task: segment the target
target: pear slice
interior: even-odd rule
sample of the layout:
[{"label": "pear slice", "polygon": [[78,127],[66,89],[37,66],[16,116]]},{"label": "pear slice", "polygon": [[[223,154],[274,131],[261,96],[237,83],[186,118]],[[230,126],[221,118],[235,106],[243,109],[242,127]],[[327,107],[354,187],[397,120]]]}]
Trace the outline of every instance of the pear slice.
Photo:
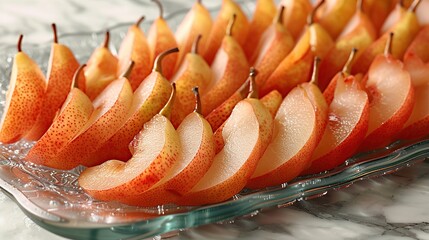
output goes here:
[{"label": "pear slice", "polygon": [[120,46],[118,56],[118,70],[117,74],[119,75],[126,71],[128,67],[130,61],[134,61],[134,65],[132,70],[128,77],[133,91],[137,88],[144,79],[151,73],[152,64],[152,54],[149,47],[146,37],[140,27],[141,22],[144,20],[144,17],[140,17],[137,22],[130,26],[126,36],[124,38]]},{"label": "pear slice", "polygon": [[101,162],[113,159],[125,161],[131,158],[131,153],[128,146],[135,136],[143,127],[146,122],[147,122],[161,110],[167,102],[171,93],[172,89],[171,85],[163,75],[161,65],[164,58],[170,54],[177,52],[177,47],[166,51],[157,56],[152,72],[140,85],[135,91],[133,95],[133,102],[123,124],[115,133],[112,137],[108,140],[88,158]]},{"label": "pear slice", "polygon": [[167,103],[161,111],[145,124],[143,128],[135,137],[130,146],[132,157],[126,163],[116,160],[110,160],[98,166],[88,168],[82,172],[78,180],[80,186],[94,198],[102,200],[112,200],[125,201],[128,196],[135,196],[148,190],[167,175],[169,171],[179,158],[181,153],[181,148],[180,139],[176,131],[171,123],[168,119],[171,113],[171,107],[174,97],[175,91],[173,90]]},{"label": "pear slice", "polygon": [[272,119],[271,115],[264,105],[258,100],[252,90],[249,97],[239,102],[235,107],[231,115],[225,123],[220,133],[223,139],[224,145],[222,149],[216,155],[210,168],[201,180],[185,195],[177,201],[178,204],[185,205],[200,205],[220,202],[228,199],[242,190],[253,173],[260,159],[271,139],[272,133]]},{"label": "pear slice", "polygon": [[317,75],[320,59],[315,58],[312,79],[310,83],[303,83],[292,89],[288,95],[284,98],[282,103],[276,114],[274,121],[273,139],[266,150],[247,185],[250,188],[255,189],[278,185],[285,183],[295,178],[311,165],[311,157],[316,147],[320,141],[327,123],[328,106],[320,90],[317,86]]},{"label": "pear slice", "polygon": [[281,62],[267,79],[261,89],[261,97],[273,90],[277,90],[284,96],[295,87],[299,84],[310,80],[313,61],[316,56],[323,59],[334,44],[334,43],[330,35],[323,28],[320,24],[314,21],[315,14],[318,9],[323,6],[325,1],[321,0],[308,17],[308,25],[300,39],[292,50]]},{"label": "pear slice", "polygon": [[56,156],[73,138],[85,125],[89,119],[94,109],[91,101],[79,88],[73,88],[68,95],[61,109],[52,124],[43,136],[39,139],[26,156],[26,160],[43,165],[49,165],[48,161]]},{"label": "pear slice", "polygon": [[277,13],[276,17],[274,18],[273,22],[266,30],[262,35],[259,41],[254,50],[253,54],[250,58],[250,63],[259,71],[258,75],[256,79],[256,83],[258,87],[262,87],[273,72],[276,68],[291,51],[295,45],[293,37],[283,24],[283,15],[285,10],[284,6],[281,6]]},{"label": "pear slice", "polygon": [[243,46],[243,49],[246,55],[247,59],[251,60],[250,59],[254,54],[254,52],[259,42],[261,37],[267,29],[271,24],[276,14],[276,8],[274,0],[257,0],[256,4],[252,19],[249,24],[249,30],[246,41]]},{"label": "pear slice", "polygon": [[48,83],[47,88],[43,102],[43,107],[38,117],[36,122],[30,131],[25,137],[26,139],[36,141],[48,130],[56,114],[63,104],[70,90],[69,86],[71,85],[74,75],[79,66],[79,64],[71,50],[65,45],[58,43],[56,25],[52,24],[54,36],[54,42],[51,48],[51,53],[49,61],[47,76]]},{"label": "pear slice", "polygon": [[234,0],[222,0],[222,6],[220,11],[214,22],[207,40],[207,42],[203,51],[203,57],[210,66],[212,64],[217,54],[218,50],[223,44],[223,39],[232,15],[236,15],[237,19],[237,23],[234,32],[230,34],[240,46],[243,46],[246,40],[248,34],[249,28],[249,23],[245,14],[237,3],[234,2]]},{"label": "pear slice", "polygon": [[371,65],[368,73],[368,77],[365,82],[365,87],[370,100],[370,109],[369,128],[365,139],[361,147],[362,151],[370,150],[383,147],[392,142],[396,134],[402,129],[412,112],[415,100],[414,95],[414,89],[412,85],[410,74],[405,70],[402,62],[394,57],[391,52],[394,34],[390,32],[386,48],[385,53],[377,56]]},{"label": "pear slice", "polygon": [[110,34],[107,30],[104,41],[100,47],[96,48],[90,57],[84,70],[85,84],[80,84],[85,86],[85,92],[92,101],[113,81],[118,78],[118,61],[117,57],[113,55],[109,49]]},{"label": "pear slice", "polygon": [[194,101],[194,95],[192,91],[193,87],[198,86],[200,94],[203,95],[207,92],[208,88],[212,83],[213,79],[213,72],[210,67],[199,53],[201,46],[202,35],[198,35],[194,40],[193,46],[191,51],[185,55],[182,63],[179,69],[171,79],[171,81],[176,83],[176,100],[173,107],[171,120],[174,126],[178,127],[181,121],[189,114],[193,111]]},{"label": "pear slice", "polygon": [[[148,34],[148,44],[153,56],[157,56],[162,53],[170,49],[178,47],[174,34],[166,21],[163,16],[163,6],[159,0],[151,0],[158,5],[160,12],[159,16],[155,19],[150,28]],[[171,54],[164,59],[162,64],[163,74],[166,79],[170,79],[173,75],[176,67],[176,63],[178,58],[177,54]]]},{"label": "pear slice", "polygon": [[122,125],[126,118],[123,116],[127,116],[133,99],[132,89],[127,78],[121,77],[107,86],[93,102],[94,110],[86,124],[82,127],[71,141],[52,159],[47,159],[44,165],[59,169],[71,169],[81,165],[88,166],[92,166],[102,163],[93,158],[89,158],[90,154],[94,152],[114,134]]},{"label": "pear slice", "polygon": [[320,142],[316,148],[312,157],[312,163],[310,168],[306,170],[303,174],[311,174],[329,170],[340,165],[355,153],[365,137],[368,129],[369,115],[369,102],[367,94],[362,88],[360,84],[354,76],[350,76],[346,78],[339,78],[336,82],[336,86],[334,98],[330,104],[328,114],[329,116],[327,126]]},{"label": "pear slice", "polygon": [[192,51],[195,39],[201,34],[201,38],[199,41],[199,48],[204,51],[213,23],[210,13],[204,6],[200,1],[195,1],[193,6],[186,15],[180,24],[177,28],[175,34],[175,38],[177,42],[178,46],[180,50],[177,61],[176,66],[176,71],[179,69],[187,54]]},{"label": "pear slice", "polygon": [[423,27],[408,49],[404,57],[404,61],[405,69],[410,73],[411,79],[415,92],[415,103],[412,114],[404,126],[404,128],[401,132],[398,137],[402,139],[416,139],[424,137],[429,134],[429,109],[428,105],[429,97],[429,49],[427,44],[426,44],[429,39],[429,26]]},{"label": "pear slice", "polygon": [[180,125],[177,130],[181,144],[181,154],[176,162],[168,172],[166,176],[145,192],[135,195],[128,195],[120,199],[121,202],[131,205],[142,206],[153,206],[176,202],[180,196],[185,194],[193,188],[209,169],[214,159],[215,153],[213,138],[213,133],[210,126],[200,113],[199,102],[198,88],[194,88],[197,95],[197,102],[195,110],[186,117]]},{"label": "pear slice", "polygon": [[208,92],[202,96],[203,115],[205,116],[229,98],[246,80],[248,73],[249,66],[244,53],[240,45],[233,37],[233,32],[237,23],[236,22],[237,16],[234,14],[231,19],[225,35],[223,39],[221,47],[218,51],[212,66],[212,70],[214,75],[212,83],[208,88]]},{"label": "pear slice", "polygon": [[18,52],[14,58],[10,82],[8,88],[6,95],[6,99],[0,124],[0,142],[5,143],[12,143],[21,139],[33,127],[42,108],[43,99],[45,95],[46,85],[46,81],[44,76],[38,65],[26,54],[21,50],[21,46],[23,35],[20,35],[17,46]]}]

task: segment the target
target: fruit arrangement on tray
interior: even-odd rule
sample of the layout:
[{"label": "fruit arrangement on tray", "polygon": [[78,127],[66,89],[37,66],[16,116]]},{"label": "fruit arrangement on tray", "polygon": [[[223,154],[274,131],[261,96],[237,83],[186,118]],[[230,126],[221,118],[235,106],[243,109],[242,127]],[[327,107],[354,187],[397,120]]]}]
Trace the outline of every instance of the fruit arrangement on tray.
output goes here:
[{"label": "fruit arrangement on tray", "polygon": [[54,38],[46,78],[37,64],[22,51],[23,35],[19,38],[0,128],[0,143],[9,144],[24,139],[36,142],[25,158],[29,162],[67,171],[81,165],[87,167],[81,174],[78,181],[83,190],[98,200],[119,202],[137,206],[154,206],[171,203],[182,205],[204,205],[225,201],[245,188],[260,189],[288,182],[301,175],[314,174],[335,168],[356,153],[381,148],[398,139],[418,139],[429,135],[429,66],[429,28],[415,10],[428,6],[420,1],[320,0],[313,6],[309,0],[282,1],[277,8],[272,0],[258,0],[251,22],[233,0],[223,0],[219,15],[213,20],[201,1],[196,2],[174,34],[164,17],[161,2],[154,0],[160,9],[160,16],[155,20],[146,36],[139,27],[143,17],[130,27],[116,56],[109,51],[109,31],[100,47],[96,49],[86,64],[80,66],[70,49],[58,42],[55,23],[53,26]]}]

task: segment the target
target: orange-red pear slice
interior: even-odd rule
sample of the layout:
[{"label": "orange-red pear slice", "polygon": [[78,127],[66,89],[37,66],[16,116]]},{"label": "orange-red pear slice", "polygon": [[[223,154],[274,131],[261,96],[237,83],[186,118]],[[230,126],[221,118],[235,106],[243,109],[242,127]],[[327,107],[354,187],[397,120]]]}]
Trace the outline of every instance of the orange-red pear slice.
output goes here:
[{"label": "orange-red pear slice", "polygon": [[131,87],[127,79],[123,77],[114,81],[105,88],[102,92],[93,102],[94,110],[89,119],[84,126],[66,146],[52,159],[47,159],[44,165],[59,169],[71,169],[80,165],[87,166],[94,166],[102,163],[93,158],[89,158],[90,154],[94,152],[118,130],[125,120],[132,102],[133,96]]},{"label": "orange-red pear slice", "polygon": [[84,70],[85,80],[85,92],[92,101],[113,81],[118,78],[118,61],[117,57],[113,55],[109,49],[110,34],[108,30],[106,33],[105,39],[101,46],[94,51],[90,57]]},{"label": "orange-red pear slice", "polygon": [[415,103],[412,114],[404,126],[404,128],[399,135],[399,138],[404,139],[416,139],[429,135],[429,109],[428,105],[429,97],[429,46],[427,43],[429,40],[429,26],[426,27],[422,28],[408,49],[404,57],[405,68],[410,74],[412,83],[415,90]]},{"label": "orange-red pear slice", "polygon": [[[153,56],[157,56],[163,52],[173,48],[177,48],[177,43],[173,33],[169,26],[167,22],[163,17],[163,9],[162,5],[159,0],[151,0],[158,5],[160,10],[160,14],[158,18],[154,21],[150,28],[148,35],[148,44]],[[163,74],[165,78],[170,79],[174,73],[176,66],[177,58],[178,58],[177,54],[171,54],[164,59],[162,64]]]},{"label": "orange-red pear slice", "polygon": [[[371,65],[365,85],[370,101],[370,110],[369,127],[367,135],[361,148],[363,150],[369,150],[383,147],[390,143],[398,132],[402,129],[412,112],[415,100],[414,97],[414,89],[412,85],[410,74],[405,70],[402,62],[396,59],[390,54],[390,50],[386,50],[386,54],[377,56]],[[391,33],[389,39],[386,49],[391,49],[391,43],[393,35]]]},{"label": "orange-red pear slice", "polygon": [[82,188],[96,199],[108,201],[110,200],[125,201],[130,195],[131,197],[145,192],[166,176],[175,163],[179,159],[181,152],[181,145],[179,136],[171,123],[168,119],[172,101],[174,101],[174,90],[169,101],[159,114],[155,115],[150,121],[145,124],[143,129],[138,134],[130,145],[132,154],[132,158],[125,163],[117,160],[110,160],[100,165],[89,168],[82,172],[78,180],[79,184]]},{"label": "orange-red pear slice", "polygon": [[322,137],[327,121],[328,106],[320,90],[316,85],[317,79],[318,63],[317,57],[315,61],[312,80],[310,83],[303,83],[294,88],[284,99],[274,118],[273,138],[257,166],[255,171],[247,184],[249,188],[255,189],[278,185],[289,181],[295,178],[311,165],[311,157],[315,149]]},{"label": "orange-red pear slice", "polygon": [[38,65],[26,54],[21,49],[21,44],[23,36],[21,34],[18,43],[18,53],[15,55],[13,63],[11,77],[6,95],[6,99],[0,124],[0,142],[5,143],[12,143],[21,139],[34,125],[41,110],[46,88],[46,81],[44,76]]},{"label": "orange-red pear slice", "polygon": [[239,22],[236,22],[236,15],[231,15],[230,23],[225,36],[222,42],[221,48],[217,52],[216,57],[212,65],[212,70],[214,75],[212,83],[206,94],[202,95],[202,106],[203,115],[205,116],[229,98],[246,80],[248,73],[249,66],[243,50],[236,40],[232,36],[235,28]]},{"label": "orange-red pear slice", "polygon": [[181,153],[179,158],[168,172],[166,176],[149,189],[143,193],[122,198],[121,201],[129,205],[146,206],[155,206],[175,202],[180,196],[185,194],[194,187],[209,169],[215,156],[213,137],[213,133],[209,124],[198,112],[198,106],[197,109],[186,117],[180,125],[177,130],[181,144]]},{"label": "orange-red pear slice", "polygon": [[366,135],[368,129],[369,113],[369,104],[368,97],[365,91],[361,88],[360,84],[353,75],[346,78],[339,78],[336,83],[335,94],[333,100],[330,104],[328,114],[328,123],[322,138],[319,144],[316,148],[312,157],[312,163],[310,168],[306,170],[303,174],[311,174],[329,170],[341,164],[355,153]]},{"label": "orange-red pear slice", "polygon": [[198,53],[201,48],[202,35],[198,35],[194,40],[194,46],[191,52],[186,55],[179,69],[171,79],[172,82],[176,83],[176,100],[173,107],[171,121],[176,128],[184,118],[193,111],[195,99],[192,88],[198,85],[200,94],[203,95],[207,92],[208,88],[212,83],[213,79],[213,72],[210,67],[205,61],[203,57]]},{"label": "orange-red pear slice", "polygon": [[240,46],[243,46],[246,40],[248,34],[249,28],[249,23],[246,16],[238,4],[233,1],[235,0],[222,0],[222,6],[220,11],[214,22],[207,40],[207,42],[203,51],[203,55],[208,64],[212,64],[217,54],[219,48],[223,45],[225,33],[226,31],[232,15],[236,15],[237,18],[234,31],[232,32],[232,36]]},{"label": "orange-red pear slice", "polygon": [[178,27],[175,33],[175,38],[177,42],[178,47],[180,51],[178,57],[176,65],[176,71],[181,65],[181,64],[188,53],[191,52],[193,44],[196,38],[201,34],[201,40],[199,40],[199,48],[204,51],[213,23],[210,13],[204,6],[200,1],[196,1],[193,6],[186,15]]},{"label": "orange-red pear slice", "polygon": [[129,65],[129,61],[134,61],[134,66],[130,73],[128,77],[133,91],[137,88],[144,79],[150,74],[152,66],[153,57],[148,44],[146,37],[143,32],[140,28],[140,23],[145,19],[142,16],[136,23],[130,26],[126,36],[124,38],[120,46],[118,56],[118,70],[117,74],[118,76],[126,71]]},{"label": "orange-red pear slice", "polygon": [[285,7],[281,6],[274,21],[272,25],[268,27],[266,31],[262,35],[258,44],[255,49],[253,54],[250,59],[250,63],[258,70],[258,74],[256,78],[256,83],[259,88],[264,85],[269,76],[273,73],[276,68],[291,51],[295,44],[293,37],[285,27],[282,22],[284,12],[284,8]]},{"label": "orange-red pear slice", "polygon": [[54,158],[74,137],[85,125],[89,119],[94,109],[91,101],[79,88],[73,88],[68,95],[58,115],[54,120],[52,124],[44,135],[39,139],[26,156],[26,160],[43,165],[47,165],[47,161]]},{"label": "orange-red pear slice", "polygon": [[246,55],[249,60],[253,55],[256,48],[257,47],[261,37],[266,30],[271,24],[276,14],[276,8],[275,4],[273,0],[257,0],[256,4],[252,19],[249,25],[249,30],[246,41],[243,46],[243,49]]},{"label": "orange-red pear slice", "polygon": [[167,79],[163,76],[161,67],[160,67],[164,57],[177,51],[177,49],[171,49],[159,55],[155,61],[154,68],[152,72],[140,85],[134,92],[133,97],[133,102],[127,115],[123,116],[125,120],[123,124],[110,139],[105,142],[97,151],[92,154],[90,158],[102,162],[112,159],[125,161],[131,158],[131,153],[129,148],[129,144],[137,133],[141,130],[146,122],[147,122],[160,111],[167,102],[171,93],[172,88]]},{"label": "orange-red pear slice", "polygon": [[212,165],[204,176],[190,192],[178,200],[178,204],[185,205],[200,205],[220,202],[228,199],[242,190],[248,180],[253,173],[258,162],[265,150],[271,139],[272,133],[272,118],[269,112],[259,100],[254,98],[246,98],[238,103],[222,129],[221,135],[225,144],[221,151],[216,154]]},{"label": "orange-red pear slice", "polygon": [[56,28],[55,24],[51,24],[54,32],[54,42],[51,48],[51,53],[49,61],[47,76],[48,83],[46,93],[42,103],[43,107],[38,117],[36,122],[28,134],[24,137],[29,140],[38,140],[47,130],[50,126],[56,114],[63,104],[70,90],[70,86],[74,75],[79,66],[79,64],[71,50],[65,45],[58,43]]}]

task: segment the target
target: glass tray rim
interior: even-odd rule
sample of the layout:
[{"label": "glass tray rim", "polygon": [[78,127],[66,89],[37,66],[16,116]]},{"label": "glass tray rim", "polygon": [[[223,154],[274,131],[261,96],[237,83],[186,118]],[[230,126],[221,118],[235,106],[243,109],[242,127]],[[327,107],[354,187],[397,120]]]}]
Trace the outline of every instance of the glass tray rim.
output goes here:
[{"label": "glass tray rim", "polygon": [[[0,176],[0,190],[16,202],[23,212],[39,225],[50,231],[62,236],[76,238],[90,238],[92,232],[97,231],[97,239],[111,239],[137,237],[150,237],[183,230],[205,224],[228,221],[232,219],[256,215],[262,210],[278,207],[285,207],[291,205],[297,201],[321,197],[329,191],[336,190],[349,186],[355,182],[392,173],[400,169],[422,161],[429,157],[429,138],[417,141],[398,141],[385,148],[355,156],[346,161],[346,163],[333,170],[319,174],[299,178],[288,184],[255,191],[244,190],[237,198],[221,203],[192,208],[187,212],[162,215],[147,219],[142,219],[130,222],[105,223],[83,222],[64,218],[46,211],[26,197],[17,186],[9,183]],[[60,35],[60,40],[69,40],[77,36],[91,36],[100,37],[105,31],[96,32],[79,32]],[[45,51],[50,48],[50,42],[35,44],[26,44],[25,48],[31,51],[39,48]],[[0,171],[10,170],[13,166],[1,163],[8,160],[10,156],[0,153],[0,167]],[[2,57],[10,58],[13,51],[13,46],[0,47]],[[120,23],[108,29],[115,31],[125,31],[130,23]],[[165,17],[167,20],[184,13],[187,9],[181,9]],[[245,4],[245,0],[237,2]],[[148,25],[152,22],[148,21],[144,25]],[[41,54],[37,50],[34,54]]]}]

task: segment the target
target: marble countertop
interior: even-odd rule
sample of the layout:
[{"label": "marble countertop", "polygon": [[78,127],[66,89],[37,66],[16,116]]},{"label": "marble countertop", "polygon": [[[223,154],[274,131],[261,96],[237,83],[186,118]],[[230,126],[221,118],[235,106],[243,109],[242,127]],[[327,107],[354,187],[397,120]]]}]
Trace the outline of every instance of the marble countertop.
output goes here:
[{"label": "marble countertop", "polygon": [[[429,239],[429,162],[426,161],[404,169],[390,175],[356,183],[348,188],[330,192],[325,196],[312,200],[300,201],[293,205],[285,208],[267,210],[254,217],[237,220],[227,224],[212,224],[185,231],[171,239],[292,239],[302,240],[309,239],[370,239],[374,240],[395,239],[401,240],[416,239]],[[48,42],[52,38],[50,23],[56,22],[60,34],[98,31],[106,29],[119,23],[134,21],[143,14],[149,19],[155,18],[158,12],[149,0],[136,0],[116,1],[93,0],[87,1],[15,0],[17,1],[0,1],[0,47],[14,45],[20,32],[25,34],[25,42],[35,44]],[[26,217],[17,205],[0,191],[0,239],[16,240],[21,239],[64,239],[43,229]],[[194,1],[163,0],[166,14],[191,5]],[[212,6],[220,3],[216,0],[204,0],[205,5]]]}]

